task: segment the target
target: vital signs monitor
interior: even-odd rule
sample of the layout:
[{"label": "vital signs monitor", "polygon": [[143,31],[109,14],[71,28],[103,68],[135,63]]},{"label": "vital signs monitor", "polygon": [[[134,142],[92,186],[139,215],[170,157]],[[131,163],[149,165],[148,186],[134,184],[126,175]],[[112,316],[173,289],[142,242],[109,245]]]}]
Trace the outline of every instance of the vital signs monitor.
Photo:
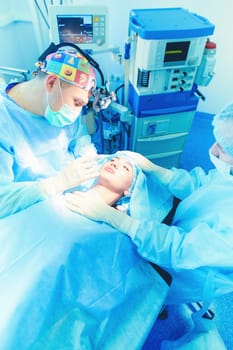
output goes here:
[{"label": "vital signs monitor", "polygon": [[82,50],[88,49],[92,50],[105,49],[107,46],[107,29],[108,11],[106,7],[102,6],[93,6],[65,5],[59,5],[49,7],[49,15],[50,31],[51,41],[57,44],[59,43],[66,42],[72,43],[78,45]]}]

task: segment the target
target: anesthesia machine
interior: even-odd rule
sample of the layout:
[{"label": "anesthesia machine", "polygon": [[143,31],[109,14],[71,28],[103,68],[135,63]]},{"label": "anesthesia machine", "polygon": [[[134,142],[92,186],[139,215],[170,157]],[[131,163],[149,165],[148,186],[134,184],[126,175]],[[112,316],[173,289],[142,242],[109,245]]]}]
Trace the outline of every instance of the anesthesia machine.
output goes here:
[{"label": "anesthesia machine", "polygon": [[[182,8],[162,8],[134,9],[129,12],[128,39],[125,45],[124,62],[124,81],[120,81],[114,95],[109,94],[102,75],[102,99],[95,111],[96,115],[95,119],[101,140],[101,145],[99,149],[100,153],[113,153],[120,149],[129,149],[143,154],[152,161],[165,167],[178,166],[185,142],[200,98],[205,99],[197,87],[208,85],[214,74],[216,45],[208,37],[214,33],[214,26],[205,18]],[[111,52],[117,56],[118,48],[108,47],[108,9],[103,6],[63,6],[51,6],[50,13],[50,22],[51,40],[56,43],[69,42],[79,46],[86,54],[91,54]],[[117,97],[122,88],[122,98]]]},{"label": "anesthesia machine", "polygon": [[129,19],[129,40],[130,46],[128,102],[133,114],[129,149],[142,153],[157,164],[167,167],[177,166],[196,110],[199,99],[205,97],[198,91],[198,85],[205,86],[212,80],[215,63],[215,43],[211,42],[208,37],[214,30],[214,26],[207,19],[190,12],[182,8],[163,8],[159,9],[137,9],[131,11]]}]

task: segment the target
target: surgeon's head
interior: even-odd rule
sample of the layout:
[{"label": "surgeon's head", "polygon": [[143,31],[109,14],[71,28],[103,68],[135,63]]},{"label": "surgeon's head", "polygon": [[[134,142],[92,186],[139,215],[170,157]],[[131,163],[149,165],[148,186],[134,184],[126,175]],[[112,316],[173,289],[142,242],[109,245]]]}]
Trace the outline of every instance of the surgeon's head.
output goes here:
[{"label": "surgeon's head", "polygon": [[62,127],[73,123],[78,117],[82,109],[88,102],[91,95],[92,88],[94,88],[96,83],[96,79],[94,71],[85,57],[79,53],[71,51],[60,51],[62,50],[50,54],[46,57],[45,61],[40,64],[39,70],[46,73],[46,104],[45,117],[49,122],[51,124],[55,126]]},{"label": "surgeon's head", "polygon": [[216,141],[210,149],[210,157],[212,161],[216,167],[221,173],[228,174],[232,174],[233,162],[233,104],[230,104],[219,113],[214,116],[213,123],[213,133],[215,137]]}]

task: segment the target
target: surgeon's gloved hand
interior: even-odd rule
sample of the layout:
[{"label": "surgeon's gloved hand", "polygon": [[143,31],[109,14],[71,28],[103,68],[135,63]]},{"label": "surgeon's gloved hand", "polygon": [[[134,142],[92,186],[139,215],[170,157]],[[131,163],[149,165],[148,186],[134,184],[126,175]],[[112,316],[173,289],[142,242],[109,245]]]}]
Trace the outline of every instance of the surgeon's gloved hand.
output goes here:
[{"label": "surgeon's gloved hand", "polygon": [[96,160],[92,160],[85,157],[81,157],[71,162],[69,165],[68,165],[60,172],[54,176],[40,181],[40,184],[46,196],[50,197],[63,192],[74,187],[78,186],[88,180],[97,177],[99,174],[96,167]]},{"label": "surgeon's gloved hand", "polygon": [[144,172],[150,173],[154,175],[157,179],[159,181],[163,184],[166,185],[170,182],[173,175],[173,171],[169,169],[159,166],[153,163],[148,159],[144,156],[139,153],[130,151],[123,151],[131,158],[135,161]]},{"label": "surgeon's gloved hand", "polygon": [[87,192],[78,192],[68,193],[64,195],[65,200],[65,204],[67,208],[74,212],[81,214],[93,220],[98,221],[102,221],[107,223],[113,227],[124,233],[129,234],[130,231],[135,231],[139,223],[126,214],[106,204],[106,203],[95,190],[91,190]]}]

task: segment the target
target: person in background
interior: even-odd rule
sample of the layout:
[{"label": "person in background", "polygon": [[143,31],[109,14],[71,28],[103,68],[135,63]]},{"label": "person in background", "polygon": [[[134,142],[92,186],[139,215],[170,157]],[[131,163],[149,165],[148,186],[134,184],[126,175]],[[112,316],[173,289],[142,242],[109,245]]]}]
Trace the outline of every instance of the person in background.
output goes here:
[{"label": "person in background", "polygon": [[83,193],[81,197],[76,197],[76,204],[73,203],[73,210],[93,219],[106,222],[129,236],[137,247],[139,253],[148,260],[168,270],[173,275],[173,281],[170,293],[170,301],[191,302],[201,300],[211,300],[216,296],[233,291],[233,217],[232,213],[233,203],[233,103],[214,116],[213,123],[213,131],[216,141],[209,151],[210,159],[216,167],[206,174],[202,168],[197,167],[190,171],[175,168],[166,169],[154,164],[140,154],[129,151],[130,156],[138,163],[145,173],[150,173],[155,177],[169,190],[172,195],[180,200],[171,224],[167,225],[156,220],[138,220],[114,209],[106,204],[100,197],[91,201],[87,193]]},{"label": "person in background", "polygon": [[72,43],[77,45],[78,44],[76,36],[77,36],[77,34],[72,29],[68,27],[67,29],[66,27],[62,29],[60,33],[60,42],[63,43]]},{"label": "person in background", "polygon": [[88,102],[95,83],[95,73],[85,57],[75,51],[61,50],[48,55],[44,62],[39,62],[35,76],[31,80],[18,83],[10,83],[0,94],[0,194],[1,201],[0,212],[0,218],[16,213],[38,202],[62,192],[69,188],[76,186],[86,180],[97,176],[92,160],[82,157],[78,158],[77,149],[80,135],[85,132],[80,119],[82,109]]},{"label": "person in background", "polygon": [[91,43],[92,41],[92,36],[89,35],[92,30],[92,28],[89,28],[89,33],[87,28],[92,26],[84,23],[82,18],[66,18],[63,24],[62,23],[59,29],[59,35],[60,43],[70,43],[78,45],[80,44],[87,43]]},{"label": "person in background", "polygon": [[60,35],[61,43],[70,43],[78,45],[81,44],[92,43],[92,37],[90,36],[85,32],[81,32],[73,31],[72,29],[68,28],[65,27],[61,32]]}]

